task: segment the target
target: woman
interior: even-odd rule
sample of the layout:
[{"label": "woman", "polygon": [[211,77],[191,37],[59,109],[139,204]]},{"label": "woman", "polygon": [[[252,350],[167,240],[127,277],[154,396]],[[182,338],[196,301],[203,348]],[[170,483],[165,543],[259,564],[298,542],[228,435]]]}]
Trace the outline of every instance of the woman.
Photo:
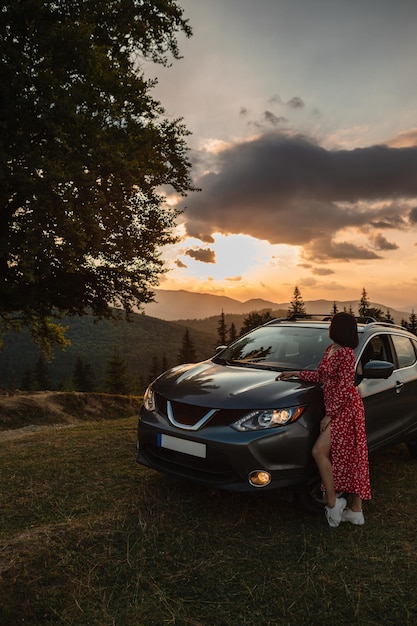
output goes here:
[{"label": "woman", "polygon": [[[358,344],[357,322],[350,313],[338,313],[333,316],[329,330],[329,336],[333,342],[327,349],[317,371],[284,372],[277,377],[277,381],[296,376],[302,380],[321,383],[323,387],[325,415],[320,424],[320,434],[313,447],[312,454],[318,466],[327,497],[325,512],[330,527],[338,527],[341,521],[348,521],[357,525],[365,524],[362,509],[362,500],[371,498],[367,445],[363,402],[354,384],[355,368],[355,355],[353,350]],[[337,497],[336,492],[353,493],[351,508],[346,508],[347,503],[345,498]]]}]

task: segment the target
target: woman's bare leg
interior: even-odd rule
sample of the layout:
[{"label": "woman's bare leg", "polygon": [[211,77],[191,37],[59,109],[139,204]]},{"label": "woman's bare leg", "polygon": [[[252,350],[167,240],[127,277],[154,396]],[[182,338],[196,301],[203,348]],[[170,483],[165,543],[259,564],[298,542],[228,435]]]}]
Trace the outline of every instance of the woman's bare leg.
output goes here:
[{"label": "woman's bare leg", "polygon": [[352,496],[351,510],[355,512],[359,512],[362,511],[362,501],[356,494]]},{"label": "woman's bare leg", "polygon": [[313,447],[312,452],[313,457],[318,467],[322,481],[326,490],[327,500],[327,507],[334,508],[336,501],[336,494],[334,486],[332,465],[330,459],[331,442],[330,431],[330,427],[328,427],[318,437]]}]

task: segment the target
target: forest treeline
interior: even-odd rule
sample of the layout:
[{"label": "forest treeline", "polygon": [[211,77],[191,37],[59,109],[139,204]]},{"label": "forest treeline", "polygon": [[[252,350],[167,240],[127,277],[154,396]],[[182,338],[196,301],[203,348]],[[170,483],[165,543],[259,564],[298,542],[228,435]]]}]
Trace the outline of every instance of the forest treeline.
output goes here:
[{"label": "forest treeline", "polygon": [[[109,320],[96,321],[90,316],[65,318],[62,323],[69,346],[63,351],[56,348],[52,359],[48,360],[32,341],[29,332],[9,332],[5,335],[3,348],[0,352],[0,389],[33,391],[44,390],[83,391],[87,392],[96,391],[119,394],[142,394],[148,384],[164,371],[171,367],[183,363],[197,362],[213,355],[218,346],[227,344],[254,328],[275,318],[282,318],[288,315],[309,314],[300,291],[296,286],[288,311],[265,309],[247,314],[224,314],[223,310],[218,316],[201,319],[170,322],[140,314],[133,315],[130,322],[121,320],[116,323]],[[367,292],[363,288],[362,295],[355,307],[360,316],[393,321],[389,311],[371,307]],[[408,320],[402,319],[400,324],[417,335],[417,320],[413,310]],[[329,304],[329,315],[338,312],[337,303]],[[349,312],[356,314],[351,306]]]}]

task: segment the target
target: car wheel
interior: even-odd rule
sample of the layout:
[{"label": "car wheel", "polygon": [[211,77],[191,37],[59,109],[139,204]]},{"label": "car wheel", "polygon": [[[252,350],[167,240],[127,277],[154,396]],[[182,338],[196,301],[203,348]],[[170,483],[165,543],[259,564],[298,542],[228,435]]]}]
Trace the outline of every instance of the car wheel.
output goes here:
[{"label": "car wheel", "polygon": [[321,478],[317,470],[313,470],[306,478],[304,485],[297,490],[294,495],[294,499],[297,505],[303,510],[308,513],[317,514],[322,514],[325,504],[324,495],[321,488],[322,482]]},{"label": "car wheel", "polygon": [[407,445],[409,452],[412,457],[417,458],[417,441],[412,441],[414,442],[408,442]]}]

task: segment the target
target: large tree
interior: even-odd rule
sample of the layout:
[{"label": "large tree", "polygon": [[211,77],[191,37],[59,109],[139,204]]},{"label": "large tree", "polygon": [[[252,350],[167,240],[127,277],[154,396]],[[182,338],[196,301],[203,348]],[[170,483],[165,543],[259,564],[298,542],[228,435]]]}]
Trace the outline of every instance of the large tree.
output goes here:
[{"label": "large tree", "polygon": [[298,286],[295,286],[292,299],[290,302],[290,306],[288,310],[288,316],[300,314],[306,314],[306,309],[305,304]]},{"label": "large tree", "polygon": [[174,241],[173,229],[177,214],[164,203],[165,189],[184,195],[191,189],[190,165],[185,137],[188,133],[180,119],[167,119],[163,107],[150,95],[154,82],[146,79],[140,62],[147,59],[167,65],[170,57],[179,58],[177,35],[182,32],[189,37],[191,30],[175,0],[19,0],[9,0],[1,5],[0,54],[0,324],[3,328],[29,326],[34,339],[46,340],[60,339],[50,321],[53,315],[91,313],[97,317],[112,317],[116,308],[130,312],[134,306],[150,301],[160,273],[164,270],[159,247]]}]

